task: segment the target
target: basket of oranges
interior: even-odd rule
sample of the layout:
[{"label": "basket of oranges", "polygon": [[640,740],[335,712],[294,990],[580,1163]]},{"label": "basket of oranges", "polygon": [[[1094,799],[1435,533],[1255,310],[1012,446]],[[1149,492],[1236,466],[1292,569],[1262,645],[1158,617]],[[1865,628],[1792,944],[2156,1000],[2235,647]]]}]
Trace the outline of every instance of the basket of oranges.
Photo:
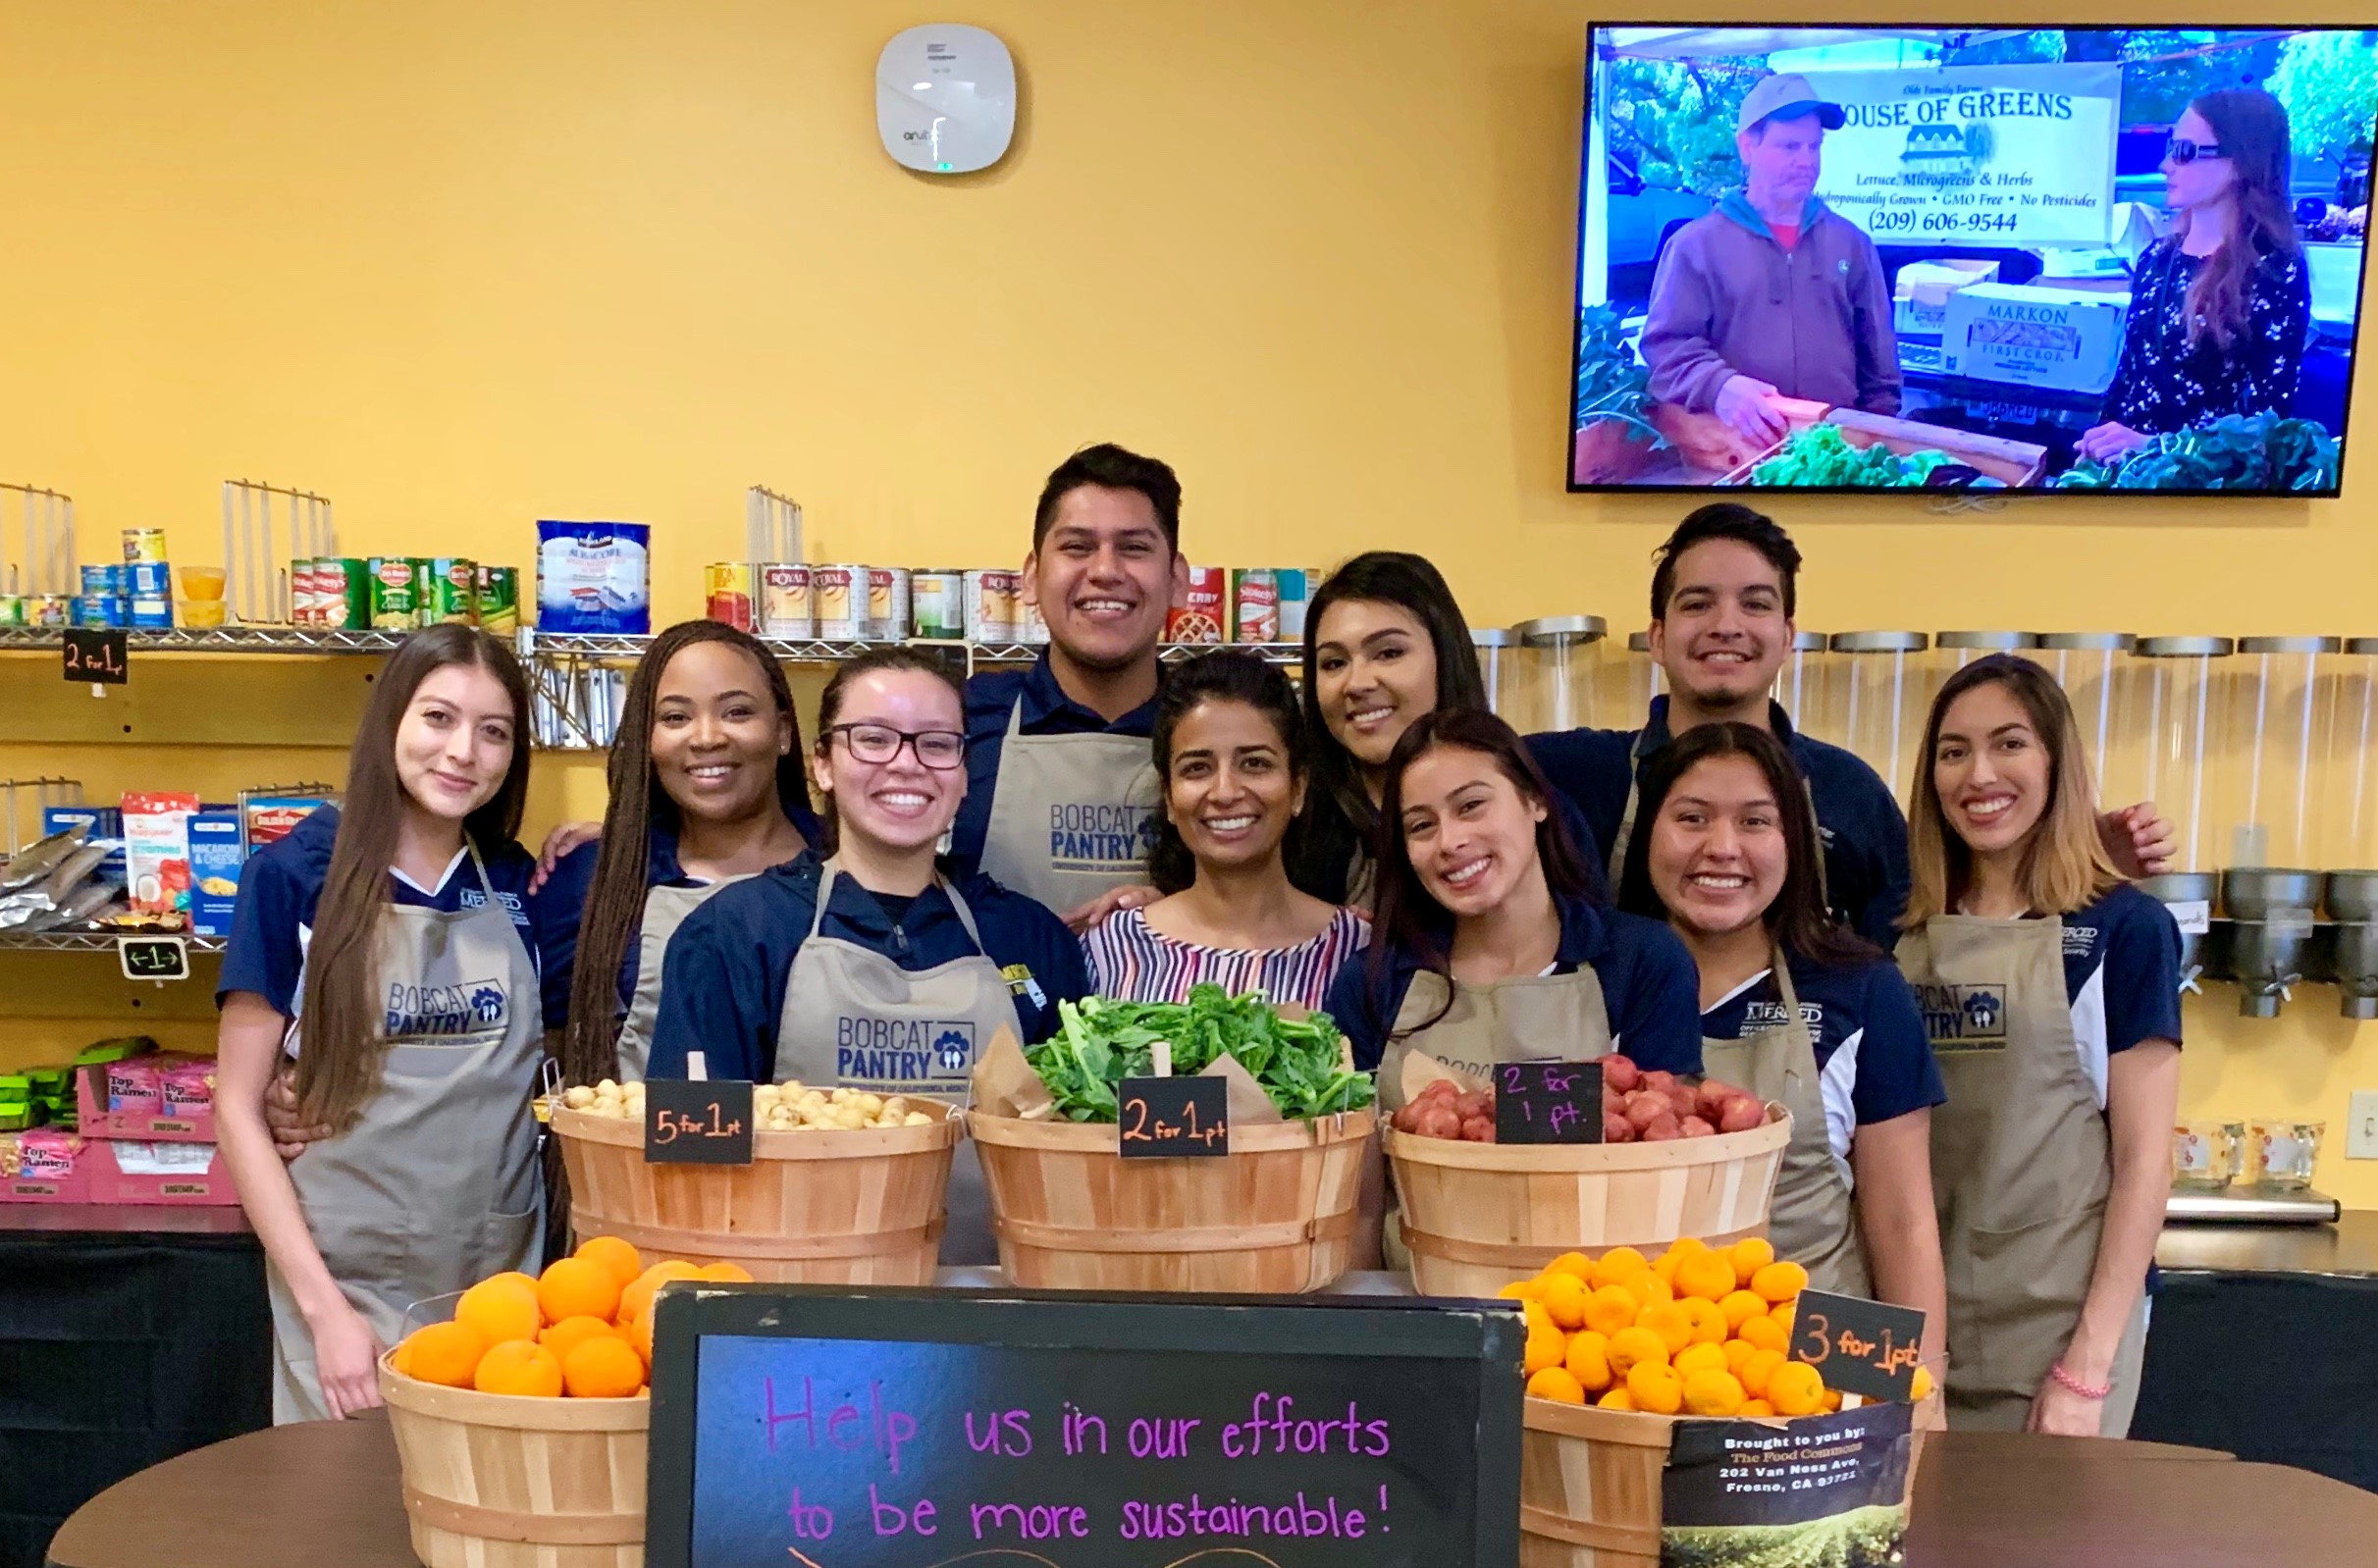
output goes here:
[{"label": "basket of oranges", "polygon": [[596,1236],[535,1277],[506,1272],[476,1283],[457,1298],[452,1319],[418,1328],[383,1357],[380,1382],[399,1454],[413,1550],[429,1568],[640,1568],[643,1556],[653,1302],[660,1287],[673,1280],[749,1281],[733,1264],[705,1269],[676,1260],[646,1266],[636,1247],[615,1236]]},{"label": "basket of oranges", "polygon": [[[1675,1422],[1700,1418],[1787,1420],[1841,1410],[1844,1395],[1825,1385],[1816,1368],[1787,1357],[1793,1315],[1809,1277],[1802,1265],[1777,1259],[1765,1238],[1751,1237],[1715,1247],[1695,1238],[1679,1239],[1655,1258],[1623,1245],[1595,1258],[1565,1253],[1531,1279],[1506,1285],[1499,1294],[1522,1301],[1527,1322],[1521,1496],[1521,1568],[1654,1568],[1662,1559],[1662,1485]],[[1914,1399],[1920,1404],[1931,1394],[1929,1374],[1919,1368]]]}]

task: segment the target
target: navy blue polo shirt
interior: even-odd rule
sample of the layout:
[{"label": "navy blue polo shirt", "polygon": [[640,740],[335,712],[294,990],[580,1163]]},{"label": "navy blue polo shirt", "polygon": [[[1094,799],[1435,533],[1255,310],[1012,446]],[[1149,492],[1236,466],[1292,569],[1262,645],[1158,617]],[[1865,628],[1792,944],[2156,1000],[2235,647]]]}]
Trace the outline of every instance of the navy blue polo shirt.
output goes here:
[{"label": "navy blue polo shirt", "polygon": [[[600,841],[580,845],[557,862],[539,897],[552,905],[561,928],[549,939],[549,953],[572,961],[587,899],[591,895],[600,850]],[[648,832],[647,887],[703,887],[710,880],[686,874],[678,859],[678,839],[674,830],[655,823]],[[636,989],[640,967],[639,919],[624,947],[618,980],[619,1015],[623,1018]],[[821,846],[824,828],[804,802],[797,807],[787,803],[787,815],[808,846]],[[567,1012],[566,984],[560,1006]]]},{"label": "navy blue polo shirt", "polygon": [[1021,698],[1020,733],[1030,736],[1067,735],[1114,735],[1144,739],[1152,735],[1155,707],[1154,699],[1111,722],[1066,696],[1051,670],[1045,650],[1028,670],[978,673],[967,682],[965,696],[968,792],[953,824],[949,862],[968,875],[978,870],[988,827],[1000,758],[1011,714]]},{"label": "navy blue polo shirt", "polygon": [[[286,837],[260,849],[243,863],[232,932],[228,939],[216,996],[218,1007],[232,991],[257,994],[284,1017],[297,1017],[304,957],[331,860],[339,818],[336,806],[325,806],[300,820]],[[575,922],[575,904],[561,919],[544,896],[528,894],[536,860],[516,842],[479,846],[489,885],[483,890],[467,851],[459,852],[436,886],[426,889],[392,867],[386,880],[391,903],[451,914],[485,906],[489,890],[506,911],[539,967],[546,1028],[559,1028],[565,1023]],[[566,944],[558,939],[565,924],[571,934]]]},{"label": "navy blue polo shirt", "polygon": [[[1590,965],[1600,984],[1615,1045],[1643,1069],[1694,1074],[1702,1071],[1697,969],[1682,942],[1665,924],[1576,899],[1556,896],[1561,925],[1554,973],[1573,973]],[[1348,958],[1332,984],[1326,1010],[1349,1040],[1357,1069],[1376,1071],[1414,975],[1426,967],[1418,954],[1397,946],[1384,951],[1384,971],[1375,971],[1365,954]],[[1547,1056],[1557,1055],[1564,1042],[1545,1042]]]},{"label": "navy blue polo shirt", "polygon": [[[1787,961],[1800,1015],[1809,1029],[1816,1056],[1830,1148],[1846,1184],[1851,1181],[1849,1160],[1857,1128],[1942,1104],[1947,1097],[1915,996],[1896,966],[1885,958],[1850,965],[1819,965],[1795,954]],[[1771,969],[1764,970],[1707,1009],[1702,1016],[1702,1034],[1711,1040],[1738,1040],[1785,1021],[1780,989]]]},{"label": "navy blue polo shirt", "polygon": [[[1856,931],[1887,950],[1897,939],[1896,921],[1905,908],[1910,884],[1905,817],[1890,789],[1870,765],[1849,751],[1796,732],[1780,705],[1770,703],[1770,725],[1809,783],[1824,852],[1827,896],[1836,914]],[[1654,698],[1643,729],[1636,731],[1579,729],[1531,735],[1527,745],[1552,783],[1578,802],[1606,855],[1615,845],[1630,787],[1649,765],[1652,755],[1668,742],[1668,697]],[[1640,741],[1640,757],[1631,776],[1627,758]]]},{"label": "navy blue polo shirt", "polygon": [[2062,916],[2063,956],[2077,1047],[2101,1108],[2105,1107],[2109,1057],[2147,1040],[2161,1039],[2181,1044],[2182,1024],[2179,989],[2181,939],[2176,920],[2165,905],[2125,882],[2085,908]]},{"label": "navy blue polo shirt", "polygon": [[[683,1077],[688,1050],[703,1050],[710,1077],[773,1081],[778,1029],[794,958],[807,938],[816,911],[822,862],[813,851],[788,863],[722,889],[690,915],[665,949],[666,970],[648,1077]],[[896,921],[874,896],[848,874],[837,876],[821,928],[823,933],[887,955],[904,970],[924,970],[981,951],[997,964],[1008,980],[1027,1045],[1047,1038],[1058,1026],[1056,1003],[1088,995],[1091,987],[1080,941],[1047,908],[979,874],[956,880],[982,937],[977,949],[943,887],[928,887]]]}]

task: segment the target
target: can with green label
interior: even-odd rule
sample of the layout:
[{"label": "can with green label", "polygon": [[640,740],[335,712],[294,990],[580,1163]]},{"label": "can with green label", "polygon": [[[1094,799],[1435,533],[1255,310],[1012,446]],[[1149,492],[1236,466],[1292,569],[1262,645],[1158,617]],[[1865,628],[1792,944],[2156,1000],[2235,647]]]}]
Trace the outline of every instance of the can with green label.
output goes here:
[{"label": "can with green label", "polygon": [[368,610],[370,626],[375,629],[402,631],[413,629],[417,601],[411,559],[399,556],[368,557],[369,586]]},{"label": "can with green label", "polygon": [[0,627],[17,627],[27,625],[27,608],[26,600],[22,596],[10,595],[0,595]]},{"label": "can with green label", "polygon": [[518,568],[511,566],[482,565],[476,568],[474,586],[475,606],[478,623],[484,630],[500,633],[517,632],[519,626]]},{"label": "can with green label", "polygon": [[408,557],[413,587],[413,601],[412,626],[417,629],[438,624],[438,573],[436,560],[426,557]]},{"label": "can with green label", "polygon": [[374,625],[372,601],[372,571],[363,557],[322,557],[312,561],[316,615],[312,624],[325,629],[360,630]]},{"label": "can with green label", "polygon": [[476,624],[475,561],[459,557],[440,557],[433,561],[432,606],[434,610],[434,623]]}]

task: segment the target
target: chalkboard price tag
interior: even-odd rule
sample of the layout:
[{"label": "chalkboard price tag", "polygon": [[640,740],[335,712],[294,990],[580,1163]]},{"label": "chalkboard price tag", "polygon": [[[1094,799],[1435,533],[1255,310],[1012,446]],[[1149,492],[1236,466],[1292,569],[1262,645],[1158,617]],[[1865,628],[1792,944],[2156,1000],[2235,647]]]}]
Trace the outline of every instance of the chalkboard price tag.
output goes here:
[{"label": "chalkboard price tag", "polygon": [[1603,1072],[1600,1061],[1576,1062],[1532,1061],[1496,1064],[1493,1071],[1497,1142],[1523,1144],[1594,1144],[1603,1141]]},{"label": "chalkboard price tag", "polygon": [[1229,1154],[1228,1090],[1225,1080],[1217,1076],[1126,1077],[1119,1086],[1120,1154],[1124,1158],[1209,1158]]},{"label": "chalkboard price tag", "polygon": [[127,978],[161,982],[186,980],[190,973],[185,939],[173,935],[120,937],[117,942],[120,968]]},{"label": "chalkboard price tag", "polygon": [[1817,1368],[1828,1387],[1880,1399],[1910,1401],[1927,1318],[1920,1310],[1854,1297],[1804,1289],[1797,1299],[1788,1358]]},{"label": "chalkboard price tag", "polygon": [[128,636],[124,630],[70,626],[62,631],[64,680],[79,684],[127,684],[129,677]]},{"label": "chalkboard price tag", "polygon": [[649,1079],[646,1085],[645,1159],[648,1164],[749,1165],[753,1160],[753,1083],[740,1080]]}]

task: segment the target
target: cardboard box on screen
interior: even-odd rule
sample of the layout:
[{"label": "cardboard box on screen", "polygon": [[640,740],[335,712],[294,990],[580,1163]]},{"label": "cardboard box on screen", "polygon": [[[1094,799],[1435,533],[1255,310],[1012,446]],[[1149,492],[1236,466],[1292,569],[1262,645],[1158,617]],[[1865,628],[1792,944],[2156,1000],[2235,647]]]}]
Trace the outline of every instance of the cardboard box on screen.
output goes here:
[{"label": "cardboard box on screen", "polygon": [[2000,273],[1998,261],[1948,257],[1939,260],[1911,262],[1900,268],[1893,285],[1893,325],[1897,333],[1936,334],[1942,331],[1948,296],[1975,284],[1994,282]]},{"label": "cardboard box on screen", "polygon": [[1969,286],[1948,296],[1942,333],[1942,365],[1947,374],[2017,385],[2094,393],[2103,392],[2111,382],[2119,359],[2130,294],[1990,283]]}]

